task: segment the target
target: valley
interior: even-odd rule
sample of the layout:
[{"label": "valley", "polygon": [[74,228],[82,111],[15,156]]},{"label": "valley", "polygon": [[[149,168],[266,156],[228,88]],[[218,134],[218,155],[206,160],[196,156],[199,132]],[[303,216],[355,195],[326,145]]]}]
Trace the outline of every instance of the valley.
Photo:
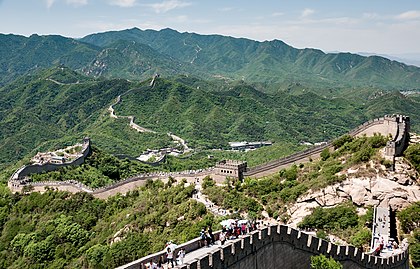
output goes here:
[{"label": "valley", "polygon": [[[213,224],[214,230],[222,228],[219,223],[229,218],[273,224],[231,244],[248,246],[250,238],[263,248],[271,248],[265,241],[271,232],[278,247],[285,242],[301,242],[302,246],[281,249],[292,257],[300,251],[329,255],[327,249],[314,251],[314,243],[337,250],[333,257],[346,264],[346,256],[337,253],[342,249],[365,252],[363,262],[370,263],[370,246],[375,208],[383,208],[393,216],[393,235],[397,241],[409,240],[410,263],[418,267],[419,231],[419,144],[414,138],[420,131],[420,68],[376,56],[366,57],[350,53],[327,53],[311,48],[297,49],[280,40],[262,41],[218,35],[203,35],[166,29],[158,30],[131,29],[91,34],[78,39],[54,35],[37,35],[25,36],[0,34],[0,262],[0,268],[115,268],[162,250],[169,239],[195,248],[200,230]],[[270,141],[269,146],[249,151],[232,150],[231,141]],[[398,253],[398,267],[408,265],[406,249]],[[158,154],[141,162],[137,159],[143,152],[162,152]],[[76,148],[84,137],[82,151],[73,156],[68,151]],[[36,155],[37,163],[30,163]]]}]

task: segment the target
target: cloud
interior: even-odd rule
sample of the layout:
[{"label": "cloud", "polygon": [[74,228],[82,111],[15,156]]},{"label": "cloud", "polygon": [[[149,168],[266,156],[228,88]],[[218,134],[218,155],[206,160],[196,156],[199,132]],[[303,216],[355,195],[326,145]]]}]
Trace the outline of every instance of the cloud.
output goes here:
[{"label": "cloud", "polygon": [[397,19],[402,20],[411,20],[420,18],[420,11],[416,10],[412,10],[400,14],[396,16]]},{"label": "cloud", "polygon": [[307,8],[305,8],[302,12],[300,17],[303,18],[307,17],[313,14],[314,12],[315,14],[315,10]]},{"label": "cloud", "polygon": [[[66,4],[76,6],[82,6],[88,4],[88,0],[65,0]],[[45,0],[46,5],[49,10],[57,1],[58,0]]]},{"label": "cloud", "polygon": [[135,5],[136,4],[136,0],[113,0],[109,2],[111,3],[109,4],[114,5],[122,7],[131,7]]},{"label": "cloud", "polygon": [[66,0],[67,4],[70,4],[76,6],[81,6],[86,5],[88,4],[88,0]]},{"label": "cloud", "polygon": [[381,16],[376,13],[363,13],[362,17],[365,19],[379,19]]},{"label": "cloud", "polygon": [[273,17],[277,17],[282,16],[285,14],[282,12],[275,12],[270,15]]},{"label": "cloud", "polygon": [[56,0],[46,0],[45,3],[46,1],[46,5],[48,9],[51,8],[55,1]]},{"label": "cloud", "polygon": [[160,3],[150,4],[149,6],[157,13],[165,13],[171,10],[178,8],[186,7],[191,5],[192,4],[188,2],[184,2],[177,0],[168,0]]}]

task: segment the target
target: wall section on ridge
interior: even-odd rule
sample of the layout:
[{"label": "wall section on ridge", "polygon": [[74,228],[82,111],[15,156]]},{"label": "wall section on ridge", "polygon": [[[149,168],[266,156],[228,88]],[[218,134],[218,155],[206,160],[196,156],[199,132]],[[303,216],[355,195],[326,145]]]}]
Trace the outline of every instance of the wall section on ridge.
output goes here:
[{"label": "wall section on ridge", "polygon": [[[197,179],[201,179],[208,175],[214,177],[218,182],[223,182],[224,178],[219,175],[211,168],[198,171],[188,171],[176,173],[161,173],[137,175],[115,183],[100,189],[93,189],[76,182],[44,182],[40,183],[30,182],[25,183],[29,185],[37,186],[36,190],[38,190],[40,185],[60,190],[71,190],[71,192],[83,191],[92,192],[96,197],[104,199],[115,194],[119,193],[123,194],[145,184],[148,179],[156,179],[167,180],[169,176],[173,177],[178,180],[184,178],[189,182],[193,182]],[[394,156],[400,156],[408,144],[409,139],[410,121],[409,116],[393,115],[371,120],[353,129],[349,134],[353,136],[359,136],[364,135],[371,136],[377,133],[387,136],[391,135],[392,139],[385,148],[386,155],[393,160]],[[296,164],[308,162],[312,159],[317,159],[325,148],[332,148],[332,141],[328,141],[325,145],[316,146],[300,152],[295,153],[289,156],[254,167],[248,169],[244,174],[245,177],[261,178],[261,177],[273,174],[296,163]],[[47,171],[52,171],[64,166],[71,165],[80,165],[90,152],[90,140],[88,150],[84,151],[83,156],[77,159],[70,164],[50,164],[25,166],[17,170],[12,176],[8,183],[9,187],[12,191],[21,191],[24,185],[16,178],[23,178],[31,173]],[[73,184],[75,188],[70,188],[65,184]]]}]

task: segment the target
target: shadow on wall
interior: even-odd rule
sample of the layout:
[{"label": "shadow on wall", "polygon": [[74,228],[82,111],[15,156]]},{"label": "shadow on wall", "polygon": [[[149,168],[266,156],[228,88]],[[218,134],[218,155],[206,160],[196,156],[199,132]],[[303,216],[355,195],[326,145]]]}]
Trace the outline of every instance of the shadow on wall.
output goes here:
[{"label": "shadow on wall", "polygon": [[[406,249],[397,254],[386,258],[373,256],[365,254],[359,249],[352,246],[339,246],[283,225],[271,226],[247,235],[240,239],[235,240],[211,252],[198,257],[193,261],[177,268],[190,269],[196,268],[205,269],[253,269],[258,268],[271,269],[280,268],[284,269],[309,268],[311,256],[323,254],[340,262],[345,269],[355,269],[370,268],[375,269],[386,268],[409,269],[408,250]],[[146,268],[146,264],[152,260],[156,260],[165,253],[159,252],[117,268],[122,269]],[[198,238],[179,246],[175,253],[182,247],[190,251],[193,251],[199,248],[198,243]]]}]

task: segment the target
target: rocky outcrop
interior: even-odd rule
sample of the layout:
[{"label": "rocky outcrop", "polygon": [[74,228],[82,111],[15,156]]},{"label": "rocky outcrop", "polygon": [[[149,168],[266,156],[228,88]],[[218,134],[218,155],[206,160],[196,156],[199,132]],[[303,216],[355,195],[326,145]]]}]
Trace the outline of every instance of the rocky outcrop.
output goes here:
[{"label": "rocky outcrop", "polygon": [[320,190],[310,192],[306,195],[298,199],[296,203],[289,208],[290,219],[289,224],[295,226],[307,215],[311,213],[313,208],[320,206],[323,207],[332,207],[350,200],[359,207],[371,206],[390,207],[394,210],[404,208],[412,203],[420,200],[420,193],[419,178],[414,169],[401,158],[396,158],[395,171],[387,171],[385,167],[372,162],[368,165],[350,168],[345,172],[347,179],[341,183],[330,186]]}]

